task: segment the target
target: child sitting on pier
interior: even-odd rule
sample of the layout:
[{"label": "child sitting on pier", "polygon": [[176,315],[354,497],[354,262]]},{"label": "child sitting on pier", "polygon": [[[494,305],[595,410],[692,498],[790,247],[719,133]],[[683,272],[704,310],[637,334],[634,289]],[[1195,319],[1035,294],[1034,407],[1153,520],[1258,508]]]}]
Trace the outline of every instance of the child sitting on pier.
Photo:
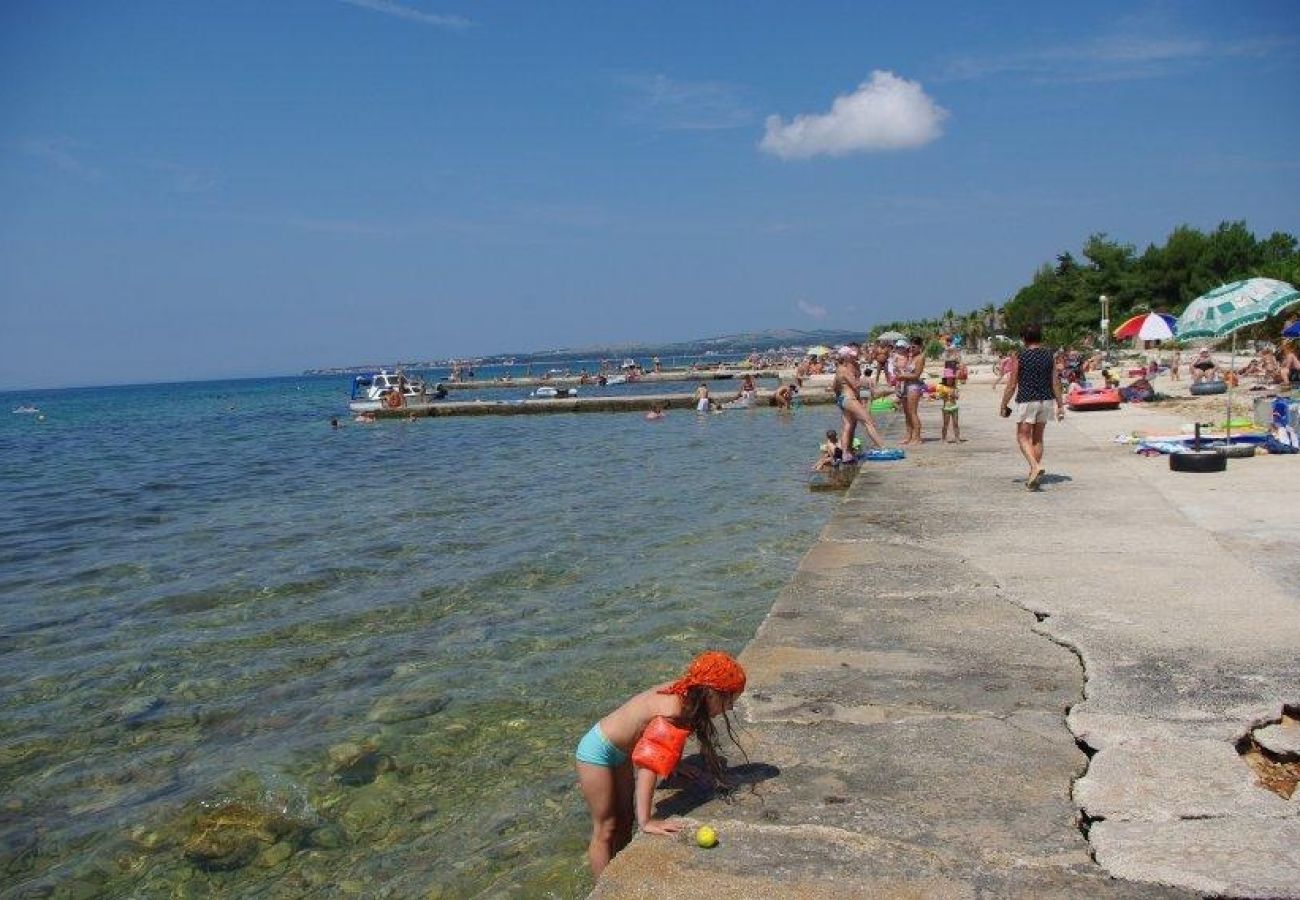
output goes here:
[{"label": "child sitting on pier", "polygon": [[727,713],[745,688],[746,676],[742,666],[722,651],[707,651],[694,659],[681,679],[643,691],[603,718],[582,739],[576,751],[578,783],[589,808],[593,827],[587,855],[594,875],[599,876],[612,857],[631,841],[633,816],[644,833],[667,835],[681,830],[683,823],[652,818],[653,792],[658,779],[689,768],[679,763],[687,737],[694,735],[710,775],[721,783],[724,779],[724,763],[717,750],[718,737],[712,719],[721,715],[730,739],[736,741]]},{"label": "child sitting on pier", "polygon": [[811,471],[823,471],[828,468],[839,464],[842,458],[842,451],[838,446],[839,436],[834,429],[825,431],[825,439],[819,447],[820,455]]}]

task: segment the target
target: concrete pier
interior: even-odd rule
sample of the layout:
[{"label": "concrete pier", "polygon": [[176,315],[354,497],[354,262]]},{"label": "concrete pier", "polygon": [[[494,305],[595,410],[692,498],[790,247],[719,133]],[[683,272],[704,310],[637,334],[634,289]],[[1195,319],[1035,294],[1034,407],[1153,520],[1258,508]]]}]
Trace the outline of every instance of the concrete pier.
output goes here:
[{"label": "concrete pier", "polygon": [[[864,467],[742,656],[750,686],[737,708],[749,764],[730,751],[742,787],[730,802],[677,789],[660,791],[658,813],[716,827],[721,844],[708,852],[681,837],[640,836],[610,864],[593,898],[877,898],[1076,897],[1081,898],[1300,897],[1300,790],[1288,796],[1261,781],[1256,739],[1293,729],[1283,707],[1300,703],[1300,530],[1286,497],[1300,496],[1300,462],[1279,456],[1230,461],[1226,474],[1170,473],[1165,458],[1143,459],[1110,438],[1139,427],[1176,432],[1180,423],[1149,408],[1074,414],[1048,427],[1043,491],[1027,492],[1012,424],[996,416],[995,392],[973,383],[962,394],[963,444],[927,443],[900,463]],[[926,434],[938,436],[937,409],[927,406]],[[1284,740],[1267,762],[1287,758]]]},{"label": "concrete pier", "polygon": [[[706,370],[675,369],[657,373],[649,372],[638,377],[636,383],[646,384],[727,380],[738,380],[748,373],[756,379],[767,379],[778,378],[792,371],[781,369],[755,369],[718,368]],[[591,373],[585,385],[580,376],[530,377],[513,378],[509,380],[496,379],[488,380],[449,381],[437,382],[450,391],[522,388],[543,386],[564,387],[596,386],[596,375]]]},{"label": "concrete pier", "polygon": [[[531,398],[516,402],[494,401],[442,401],[419,410],[402,408],[395,410],[384,409],[375,412],[376,418],[395,419],[437,417],[571,413],[591,413],[643,412],[652,409],[657,403],[665,409],[694,410],[697,400],[692,393],[586,397]],[[799,400],[800,405],[830,404],[833,399],[826,390],[812,390],[801,394]],[[770,409],[771,391],[757,391],[757,404],[752,409]]]}]

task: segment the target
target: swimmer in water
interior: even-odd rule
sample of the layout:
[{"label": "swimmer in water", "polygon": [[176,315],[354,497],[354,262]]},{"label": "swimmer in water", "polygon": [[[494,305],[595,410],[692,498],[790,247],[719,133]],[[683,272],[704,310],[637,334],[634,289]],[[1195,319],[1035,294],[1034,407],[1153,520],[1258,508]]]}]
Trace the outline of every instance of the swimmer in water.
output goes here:
[{"label": "swimmer in water", "polygon": [[705,382],[701,382],[695,391],[696,407],[697,412],[706,412],[710,411],[712,405],[710,399],[708,386]]}]

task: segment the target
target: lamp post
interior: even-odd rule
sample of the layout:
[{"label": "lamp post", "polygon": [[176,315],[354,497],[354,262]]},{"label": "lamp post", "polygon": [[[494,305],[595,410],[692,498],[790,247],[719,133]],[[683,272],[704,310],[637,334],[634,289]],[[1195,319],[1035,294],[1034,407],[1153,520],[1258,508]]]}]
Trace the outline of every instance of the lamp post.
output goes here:
[{"label": "lamp post", "polygon": [[1004,327],[1004,319],[1001,313],[995,306],[991,306],[990,311],[986,314],[985,321],[987,332],[987,336],[988,350],[992,348],[993,339],[999,335]]},{"label": "lamp post", "polygon": [[1101,305],[1101,319],[1100,323],[1102,335],[1104,358],[1109,362],[1109,298],[1103,293],[1099,298]]}]

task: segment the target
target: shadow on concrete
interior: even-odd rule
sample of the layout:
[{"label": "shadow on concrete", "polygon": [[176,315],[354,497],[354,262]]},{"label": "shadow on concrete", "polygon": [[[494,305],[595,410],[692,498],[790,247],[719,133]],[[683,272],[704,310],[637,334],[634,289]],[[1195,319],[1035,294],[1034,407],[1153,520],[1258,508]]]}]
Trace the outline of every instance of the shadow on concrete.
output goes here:
[{"label": "shadow on concrete", "polygon": [[[663,786],[677,789],[674,794],[662,800],[656,805],[655,816],[659,818],[688,815],[699,807],[713,799],[731,797],[741,791],[748,790],[753,791],[758,784],[780,775],[780,768],[764,763],[746,763],[741,765],[727,768],[728,783],[724,786],[700,784],[685,777],[674,775]],[[701,756],[697,754],[684,760],[704,771],[705,765]]]}]

